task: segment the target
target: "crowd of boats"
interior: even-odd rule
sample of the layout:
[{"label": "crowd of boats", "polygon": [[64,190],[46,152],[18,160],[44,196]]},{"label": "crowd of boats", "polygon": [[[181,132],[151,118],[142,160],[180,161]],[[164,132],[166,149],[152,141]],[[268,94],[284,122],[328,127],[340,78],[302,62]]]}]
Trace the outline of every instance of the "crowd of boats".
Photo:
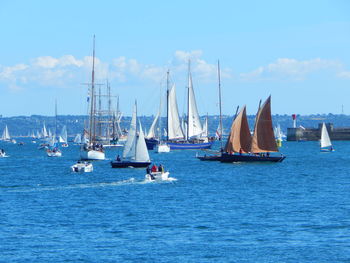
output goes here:
[{"label": "crowd of boats", "polygon": [[[82,133],[75,136],[74,143],[80,145],[80,155],[76,164],[72,165],[71,170],[75,172],[93,172],[92,160],[105,160],[105,147],[123,147],[122,155],[110,162],[111,168],[146,168],[152,163],[148,151],[154,149],[159,153],[165,153],[175,150],[203,150],[203,154],[196,156],[200,161],[217,161],[225,163],[242,162],[281,162],[287,157],[278,153],[283,139],[283,134],[279,126],[273,128],[271,113],[271,96],[269,96],[263,104],[259,105],[252,133],[248,124],[246,106],[237,109],[226,142],[224,142],[222,120],[221,101],[220,66],[218,62],[218,83],[220,114],[219,124],[215,136],[210,137],[208,130],[208,117],[202,124],[197,107],[191,74],[190,61],[188,65],[187,108],[187,114],[185,118],[180,119],[177,105],[175,84],[170,85],[169,76],[169,71],[167,72],[166,99],[166,127],[162,127],[162,101],[147,134],[145,135],[137,113],[137,102],[134,103],[130,125],[127,132],[121,130],[120,125],[121,114],[111,114],[110,108],[111,102],[110,88],[107,84],[109,110],[106,118],[102,118],[101,99],[101,90],[96,95],[95,72],[95,40],[94,38],[91,81],[89,85],[88,108],[89,117]],[[55,108],[55,132],[47,131],[45,123],[41,132],[31,134],[31,138],[43,138],[43,142],[38,147],[45,149],[48,157],[62,157],[62,147],[68,147],[68,139],[66,125],[58,134],[57,127],[57,102]],[[334,151],[324,124],[322,128],[321,147],[323,151]],[[158,171],[153,174],[147,172],[147,179],[158,178],[167,179],[170,172]],[[10,136],[6,125],[1,140],[16,143]],[[216,151],[210,150],[216,137],[220,142],[220,148]],[[0,150],[0,157],[7,157],[5,150]]]}]

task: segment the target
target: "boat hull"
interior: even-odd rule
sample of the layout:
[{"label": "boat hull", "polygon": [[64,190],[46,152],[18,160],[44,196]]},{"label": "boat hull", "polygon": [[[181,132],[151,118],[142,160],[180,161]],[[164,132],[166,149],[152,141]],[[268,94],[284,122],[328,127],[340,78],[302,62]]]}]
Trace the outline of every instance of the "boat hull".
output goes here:
[{"label": "boat hull", "polygon": [[158,152],[156,153],[161,153],[170,152],[170,148],[169,145],[165,144],[158,144],[157,147],[156,151]]},{"label": "boat hull", "polygon": [[220,161],[221,159],[221,155],[215,156],[209,155],[211,156],[197,156],[197,160],[198,159],[202,161]]},{"label": "boat hull", "polygon": [[91,163],[78,163],[72,166],[71,167],[72,172],[91,172],[93,171],[93,167]]},{"label": "boat hull", "polygon": [[231,154],[227,154],[223,153],[221,157],[220,162],[226,163],[241,162],[282,162],[285,158],[285,156],[269,156],[247,155]]},{"label": "boat hull", "polygon": [[146,145],[148,150],[153,150],[154,148],[159,142],[157,139],[149,139],[145,138]]},{"label": "boat hull", "polygon": [[105,160],[105,153],[100,151],[92,150],[87,150],[89,151],[84,150],[80,152],[80,156],[81,160]]},{"label": "boat hull", "polygon": [[181,150],[198,149],[210,149],[212,146],[213,142],[197,143],[179,142],[167,142],[167,143],[170,147],[171,150]]},{"label": "boat hull", "polygon": [[165,181],[169,179],[169,172],[163,172],[165,173],[159,172],[153,172],[150,174],[146,174],[145,176],[145,180],[150,181]]},{"label": "boat hull", "polygon": [[144,162],[126,161],[111,161],[111,164],[112,168],[127,168],[131,167],[136,168],[143,168],[147,167],[152,163],[150,162]]}]

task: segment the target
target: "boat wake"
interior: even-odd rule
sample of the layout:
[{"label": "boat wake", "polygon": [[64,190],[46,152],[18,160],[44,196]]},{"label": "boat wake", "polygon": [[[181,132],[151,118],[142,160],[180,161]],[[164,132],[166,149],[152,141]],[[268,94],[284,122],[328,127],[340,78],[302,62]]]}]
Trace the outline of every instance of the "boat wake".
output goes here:
[{"label": "boat wake", "polygon": [[9,190],[9,192],[28,192],[49,191],[66,190],[75,189],[94,188],[111,187],[128,185],[135,184],[141,184],[165,182],[170,182],[177,181],[177,179],[175,178],[171,178],[171,177],[166,180],[159,181],[141,180],[135,180],[135,178],[130,178],[130,179],[113,182],[104,183],[106,182],[99,183],[83,184],[79,184],[63,186],[56,186],[58,187],[50,186],[43,186],[39,185],[36,187],[32,187],[28,189],[21,189]]}]

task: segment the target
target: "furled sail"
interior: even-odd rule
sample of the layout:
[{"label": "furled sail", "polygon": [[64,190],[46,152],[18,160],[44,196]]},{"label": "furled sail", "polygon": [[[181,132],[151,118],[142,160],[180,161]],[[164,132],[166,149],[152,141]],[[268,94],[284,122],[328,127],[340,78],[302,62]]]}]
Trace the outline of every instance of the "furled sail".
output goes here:
[{"label": "furled sail", "polygon": [[259,110],[256,119],[255,127],[253,137],[252,139],[251,152],[255,153],[266,152],[278,152],[278,150],[275,139],[274,134],[272,123],[271,110],[271,95],[268,98]]},{"label": "furled sail", "polygon": [[149,154],[147,148],[147,147],[142,129],[141,123],[139,121],[139,128],[140,126],[139,133],[139,137],[138,135],[136,146],[135,161],[140,162],[148,162],[150,161]]},{"label": "furled sail", "polygon": [[202,134],[202,126],[200,120],[196,103],[195,95],[194,93],[192,79],[191,74],[189,71],[188,84],[188,129],[187,133],[188,135],[188,139],[192,137],[199,136]]},{"label": "furled sail", "polygon": [[246,106],[244,106],[233,122],[232,125],[231,130],[224,150],[229,153],[234,152],[240,152],[247,153],[251,151],[251,136],[246,113]]},{"label": "furled sail", "polygon": [[124,147],[123,154],[123,158],[130,158],[135,156],[136,137],[136,124],[137,126],[136,119],[136,113],[137,109],[136,102],[133,109],[132,119],[130,125],[129,132],[128,130],[128,135],[126,143]]},{"label": "furled sail", "polygon": [[168,125],[168,138],[169,140],[176,139],[183,139],[184,137],[183,131],[182,131],[180,122],[179,117],[178,108],[176,98],[176,94],[175,85],[173,85],[173,86],[168,92],[168,121],[167,119]]},{"label": "furled sail", "polygon": [[321,135],[321,139],[320,144],[321,142],[321,148],[332,146],[330,139],[325,123],[323,123],[322,126]]}]

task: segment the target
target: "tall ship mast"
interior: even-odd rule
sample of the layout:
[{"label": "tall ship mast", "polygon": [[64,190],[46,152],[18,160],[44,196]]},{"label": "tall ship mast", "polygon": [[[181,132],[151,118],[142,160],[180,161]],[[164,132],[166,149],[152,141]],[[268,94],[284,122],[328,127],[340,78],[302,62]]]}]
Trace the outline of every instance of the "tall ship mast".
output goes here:
[{"label": "tall ship mast", "polygon": [[89,99],[90,104],[89,113],[89,120],[88,137],[88,141],[81,147],[80,156],[81,160],[105,160],[105,155],[103,145],[96,140],[96,122],[97,124],[96,115],[96,106],[95,83],[95,68],[94,70],[95,64],[95,34],[93,40],[93,51],[92,72]]}]

